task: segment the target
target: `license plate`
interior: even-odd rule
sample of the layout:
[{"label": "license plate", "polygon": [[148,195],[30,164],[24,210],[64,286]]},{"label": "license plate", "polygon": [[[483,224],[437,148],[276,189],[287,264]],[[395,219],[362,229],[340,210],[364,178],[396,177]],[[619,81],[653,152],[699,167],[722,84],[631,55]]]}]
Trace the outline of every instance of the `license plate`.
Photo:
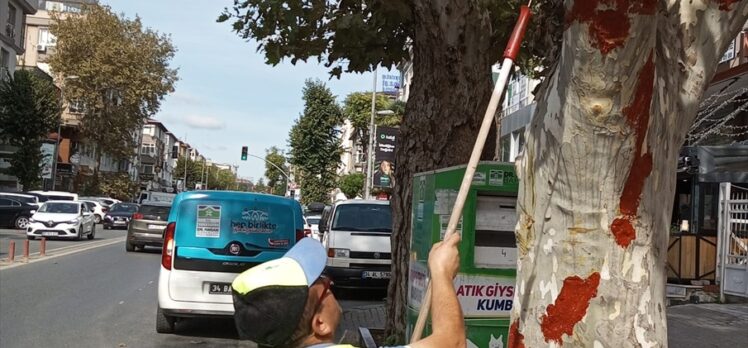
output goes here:
[{"label": "license plate", "polygon": [[209,283],[209,294],[231,294],[231,284],[227,283]]},{"label": "license plate", "polygon": [[388,279],[391,277],[391,273],[388,271],[366,271],[362,272],[362,278],[379,279]]},{"label": "license plate", "polygon": [[165,226],[161,225],[148,225],[148,229],[158,229],[160,230],[165,228]]},{"label": "license plate", "polygon": [[114,224],[124,224],[127,222],[125,221],[118,220],[114,221]]},{"label": "license plate", "polygon": [[57,236],[58,234],[58,232],[42,232],[42,236]]}]

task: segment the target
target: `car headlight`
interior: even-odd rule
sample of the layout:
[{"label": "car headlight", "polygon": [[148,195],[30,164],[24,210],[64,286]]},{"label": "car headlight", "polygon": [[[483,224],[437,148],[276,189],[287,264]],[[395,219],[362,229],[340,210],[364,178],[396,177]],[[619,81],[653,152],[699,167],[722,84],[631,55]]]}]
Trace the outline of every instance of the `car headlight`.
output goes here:
[{"label": "car headlight", "polygon": [[29,222],[33,222],[31,223],[37,222],[32,216],[30,219],[29,217]]},{"label": "car headlight", "polygon": [[111,220],[112,219],[110,215],[107,215],[103,218],[106,220]]},{"label": "car headlight", "polygon": [[331,256],[335,258],[349,258],[350,256],[350,250],[348,249],[341,249],[331,248]]},{"label": "car headlight", "polygon": [[67,223],[72,224],[76,224],[80,222],[81,220],[79,216],[78,218],[76,218],[67,222]]}]

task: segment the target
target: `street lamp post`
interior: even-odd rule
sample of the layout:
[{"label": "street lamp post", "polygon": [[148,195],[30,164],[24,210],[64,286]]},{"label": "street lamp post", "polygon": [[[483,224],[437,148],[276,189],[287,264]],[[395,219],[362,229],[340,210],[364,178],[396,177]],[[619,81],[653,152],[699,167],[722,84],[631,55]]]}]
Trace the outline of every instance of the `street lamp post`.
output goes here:
[{"label": "street lamp post", "polygon": [[[288,190],[289,181],[289,177],[287,173],[281,168],[279,167],[275,164],[269,161],[264,158],[250,154],[247,155],[261,160],[262,160],[271,165],[280,171],[280,172],[284,177],[286,190]],[[284,195],[285,197],[285,193],[284,191]]]},{"label": "street lamp post", "polygon": [[370,194],[372,182],[372,169],[373,163],[372,159],[373,155],[374,131],[376,108],[376,85],[378,70],[377,66],[374,71],[372,95],[371,110],[369,130],[369,139],[367,151],[367,172],[365,185],[364,192],[364,199],[370,199]]},{"label": "street lamp post", "polygon": [[65,81],[78,79],[79,77],[74,75],[63,77],[60,87],[60,105],[61,113],[60,117],[58,121],[57,134],[55,144],[55,148],[53,160],[52,177],[52,185],[51,189],[55,191],[56,182],[57,166],[61,136],[62,117],[65,111],[65,98],[64,91]]}]

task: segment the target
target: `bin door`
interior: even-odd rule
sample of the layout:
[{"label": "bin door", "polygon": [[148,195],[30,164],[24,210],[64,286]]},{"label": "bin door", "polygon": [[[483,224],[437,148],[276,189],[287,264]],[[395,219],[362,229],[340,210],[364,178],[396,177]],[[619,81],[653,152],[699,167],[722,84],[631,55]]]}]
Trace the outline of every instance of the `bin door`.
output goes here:
[{"label": "bin door", "polygon": [[508,197],[477,194],[476,210],[475,240],[474,251],[474,266],[478,268],[515,268],[517,255],[516,242],[514,231],[517,221],[515,205],[516,205],[516,197]]}]

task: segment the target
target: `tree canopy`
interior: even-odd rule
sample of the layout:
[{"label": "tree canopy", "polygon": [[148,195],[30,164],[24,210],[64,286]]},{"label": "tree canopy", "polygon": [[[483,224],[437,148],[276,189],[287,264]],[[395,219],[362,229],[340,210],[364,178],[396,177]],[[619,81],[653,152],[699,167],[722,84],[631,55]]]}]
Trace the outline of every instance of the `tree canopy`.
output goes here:
[{"label": "tree canopy", "polygon": [[338,186],[343,193],[350,199],[352,199],[363,195],[365,176],[363,173],[353,173],[341,176],[338,181]]},{"label": "tree canopy", "polygon": [[[391,67],[411,58],[410,47],[418,44],[415,28],[418,24],[417,9],[418,4],[404,0],[320,1],[298,2],[293,1],[234,0],[232,8],[226,8],[218,18],[218,22],[230,22],[234,32],[244,39],[257,41],[257,50],[264,52],[267,64],[275,65],[287,57],[293,63],[315,59],[330,68],[331,75],[339,76],[344,72],[359,72],[372,71],[375,66]],[[549,65],[554,55],[547,52],[556,46],[553,42],[559,42],[564,22],[556,14],[562,11],[562,0],[551,0],[535,6],[540,20],[534,20],[529,31],[529,36],[537,39],[526,40],[520,53],[523,66]],[[485,21],[490,31],[491,49],[485,53],[491,55],[493,61],[498,61],[515,21],[519,6],[527,1],[510,0],[477,2],[483,17],[474,20]],[[450,6],[444,5],[443,11],[448,11]]]},{"label": "tree canopy", "polygon": [[5,143],[19,148],[10,156],[10,167],[5,170],[7,174],[16,176],[25,190],[37,188],[41,178],[42,163],[44,159],[41,149],[42,142],[46,139],[50,132],[54,131],[59,121],[60,113],[60,103],[57,89],[52,82],[37,76],[27,70],[16,70],[13,75],[0,78],[0,133],[0,137]]},{"label": "tree canopy", "polygon": [[288,168],[286,164],[286,159],[282,150],[274,146],[266,150],[265,162],[265,176],[268,180],[267,185],[272,188],[273,195],[285,195],[287,182]]},{"label": "tree canopy", "polygon": [[341,149],[338,126],[343,122],[343,114],[333,95],[323,82],[307,80],[303,89],[303,98],[305,102],[304,112],[296,121],[289,134],[290,157],[289,162],[296,167],[298,175],[297,179],[302,189],[302,203],[329,201],[329,194],[336,187],[337,170],[340,163]]},{"label": "tree canopy", "polygon": [[[371,92],[355,92],[349,94],[343,102],[343,107],[344,117],[350,121],[357,133],[358,139],[368,139],[371,116],[371,109],[372,99]],[[375,111],[392,111],[393,113],[389,115],[385,115],[375,114],[375,124],[378,126],[395,126],[399,125],[404,115],[404,106],[402,102],[392,101],[383,94],[377,94],[375,100]]]},{"label": "tree canopy", "polygon": [[[97,144],[97,156],[106,153],[116,158],[126,158],[132,155],[132,149],[136,146],[134,134],[148,118],[157,112],[164,96],[173,91],[178,71],[168,66],[176,50],[169,37],[143,26],[138,16],[131,20],[116,14],[107,6],[89,5],[79,14],[53,14],[52,32],[57,38],[56,51],[49,57],[49,63],[54,73],[64,87],[66,101],[76,101],[83,109],[81,127],[84,137]],[[75,79],[67,79],[73,75]]]}]

